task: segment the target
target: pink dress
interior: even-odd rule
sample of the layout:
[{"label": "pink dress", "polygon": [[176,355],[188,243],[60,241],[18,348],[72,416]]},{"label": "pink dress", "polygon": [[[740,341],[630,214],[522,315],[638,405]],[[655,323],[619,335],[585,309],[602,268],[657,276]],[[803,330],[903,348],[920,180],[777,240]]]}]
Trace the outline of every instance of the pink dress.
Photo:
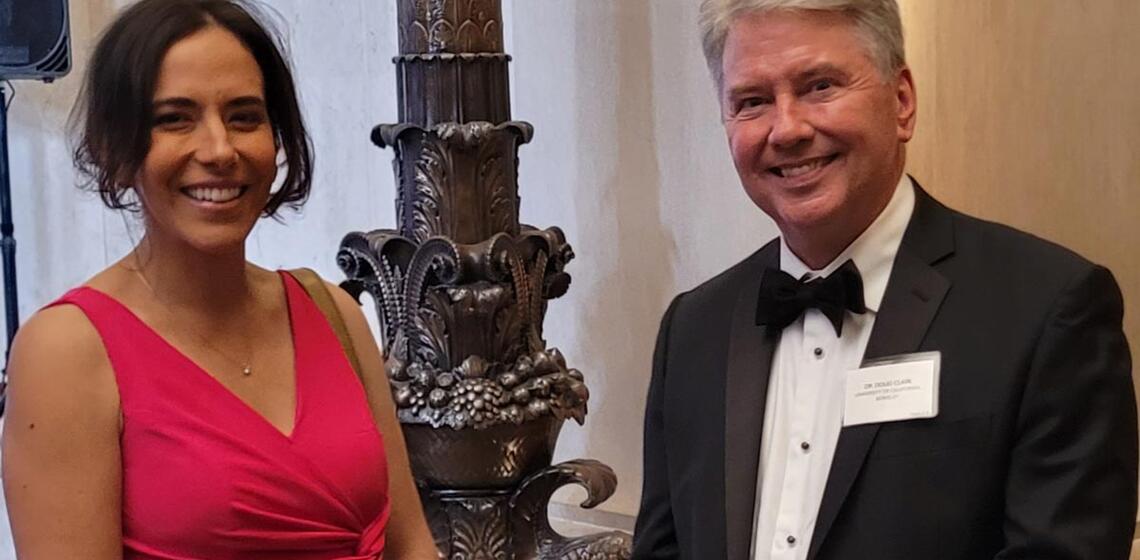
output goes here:
[{"label": "pink dress", "polygon": [[122,466],[122,525],[125,559],[216,560],[372,560],[382,558],[389,507],[387,465],[382,439],[372,419],[362,387],[324,315],[293,278],[281,272],[286,291],[295,353],[296,393],[295,425],[287,436],[157,334],[120,303],[98,290],[82,286],[69,292],[52,305],[78,305],[99,332],[116,376],[124,420],[121,438]]}]

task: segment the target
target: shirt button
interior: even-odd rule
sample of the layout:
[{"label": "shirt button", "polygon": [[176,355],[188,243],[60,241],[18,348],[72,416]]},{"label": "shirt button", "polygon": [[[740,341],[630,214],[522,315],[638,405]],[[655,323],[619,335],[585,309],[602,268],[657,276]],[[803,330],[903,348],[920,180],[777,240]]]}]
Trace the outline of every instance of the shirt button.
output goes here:
[{"label": "shirt button", "polygon": [[824,354],[824,350],[820,347],[816,347],[813,351],[814,356],[817,358],[822,358]]},{"label": "shirt button", "polygon": [[800,448],[805,452],[810,450],[810,443],[806,441],[802,442],[801,441]]},{"label": "shirt button", "polygon": [[795,544],[797,539],[792,535],[788,535],[786,539],[786,540],[789,545],[793,545]]}]

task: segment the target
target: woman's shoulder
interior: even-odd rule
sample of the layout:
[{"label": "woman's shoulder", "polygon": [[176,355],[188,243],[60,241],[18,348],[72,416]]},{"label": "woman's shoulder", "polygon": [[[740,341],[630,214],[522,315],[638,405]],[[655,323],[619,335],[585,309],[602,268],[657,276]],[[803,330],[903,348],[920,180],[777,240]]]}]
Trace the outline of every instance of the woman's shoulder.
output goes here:
[{"label": "woman's shoulder", "polygon": [[[359,345],[365,337],[371,337],[371,330],[363,313],[360,302],[338,285],[322,277],[314,271],[306,269],[296,269],[286,271],[302,284],[319,282],[327,292],[337,312],[341,317],[351,339],[355,346]],[[305,287],[306,291],[315,297],[311,292],[312,287]]]},{"label": "woman's shoulder", "polygon": [[371,329],[367,322],[360,302],[352,295],[337,284],[323,279],[324,284],[339,312],[344,319],[345,323],[354,342],[360,344],[358,340],[366,337],[371,338],[372,334]]},{"label": "woman's shoulder", "polygon": [[101,363],[108,363],[100,334],[84,310],[63,298],[58,304],[46,307],[33,314],[19,329],[13,342],[9,367],[13,370],[32,369],[43,371],[51,370],[54,377],[67,377],[87,371]]},{"label": "woman's shoulder", "polygon": [[74,426],[77,435],[85,429],[93,429],[104,421],[117,422],[117,411],[120,405],[117,385],[111,365],[98,331],[82,310],[74,305],[53,305],[38,311],[25,322],[16,334],[10,353],[7,371],[8,377],[9,416],[13,418],[33,417],[50,418],[69,434],[72,430],[68,426]]},{"label": "woman's shoulder", "polygon": [[338,312],[346,319],[358,315],[363,319],[363,315],[359,303],[356,299],[337,284],[323,277],[314,270],[303,268],[278,271],[291,275],[309,294],[312,288],[308,283],[320,282],[328,293]]},{"label": "woman's shoulder", "polygon": [[113,298],[119,282],[114,274],[102,271],[35,313],[22,324],[13,341],[8,369],[11,376],[25,376],[27,384],[56,384],[91,383],[102,376],[96,375],[101,368],[107,372],[106,380],[111,381],[110,362],[99,331],[89,314],[92,310],[83,303],[91,300],[83,294],[97,293],[104,298]]}]

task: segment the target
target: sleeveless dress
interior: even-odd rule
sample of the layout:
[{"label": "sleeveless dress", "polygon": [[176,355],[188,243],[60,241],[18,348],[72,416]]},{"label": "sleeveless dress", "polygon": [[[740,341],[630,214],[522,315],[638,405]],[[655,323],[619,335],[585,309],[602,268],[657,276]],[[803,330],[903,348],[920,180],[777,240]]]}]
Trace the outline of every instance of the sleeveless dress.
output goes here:
[{"label": "sleeveless dress", "polygon": [[95,289],[80,286],[51,305],[72,304],[80,308],[98,330],[115,373],[122,407],[122,526],[125,559],[179,560],[376,560],[382,558],[389,507],[387,464],[382,441],[368,407],[365,392],[324,315],[291,275],[279,273],[285,285],[295,355],[296,405],[293,432],[287,436],[155,332],[118,301]]}]

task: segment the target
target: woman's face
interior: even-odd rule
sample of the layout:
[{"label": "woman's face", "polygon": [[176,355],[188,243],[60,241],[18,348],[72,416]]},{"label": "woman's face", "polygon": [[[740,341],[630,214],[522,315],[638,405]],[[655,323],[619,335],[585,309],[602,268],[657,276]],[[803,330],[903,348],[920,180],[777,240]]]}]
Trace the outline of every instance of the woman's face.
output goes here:
[{"label": "woman's face", "polygon": [[173,44],[162,61],[153,98],[153,109],[150,148],[135,183],[144,208],[148,237],[211,253],[223,252],[244,246],[244,241],[266,205],[277,170],[274,135],[267,114],[262,72],[253,56],[234,34],[218,26],[209,26]]}]

